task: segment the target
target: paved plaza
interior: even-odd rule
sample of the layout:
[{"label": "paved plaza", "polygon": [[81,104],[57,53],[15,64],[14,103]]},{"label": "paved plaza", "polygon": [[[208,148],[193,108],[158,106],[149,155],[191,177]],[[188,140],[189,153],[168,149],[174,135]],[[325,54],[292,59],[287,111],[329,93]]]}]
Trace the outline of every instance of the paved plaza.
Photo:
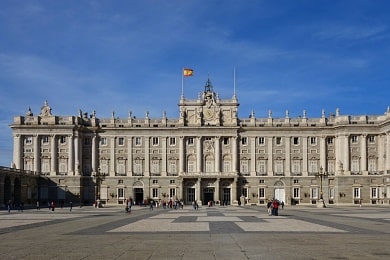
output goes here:
[{"label": "paved plaza", "polygon": [[281,208],[279,216],[268,216],[265,208],[256,206],[240,207],[202,207],[196,210],[189,206],[177,210],[156,208],[152,212],[149,208],[135,206],[130,214],[126,214],[123,207],[110,207],[98,209],[91,207],[74,207],[71,212],[67,207],[53,211],[31,209],[22,211],[12,210],[10,214],[5,210],[0,210],[0,259],[204,259],[378,259],[390,259],[390,207],[337,207],[319,208],[298,206]]}]

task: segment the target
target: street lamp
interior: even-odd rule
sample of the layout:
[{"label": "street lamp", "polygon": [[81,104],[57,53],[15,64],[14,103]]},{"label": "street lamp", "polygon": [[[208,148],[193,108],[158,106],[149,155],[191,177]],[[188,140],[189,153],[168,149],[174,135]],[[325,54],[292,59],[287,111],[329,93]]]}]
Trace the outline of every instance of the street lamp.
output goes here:
[{"label": "street lamp", "polygon": [[97,171],[94,175],[96,182],[95,200],[95,206],[97,207],[99,206],[100,196],[100,189],[101,183],[104,179],[105,178],[105,174],[102,174],[100,170],[100,168],[99,167]]},{"label": "street lamp", "polygon": [[325,203],[323,199],[323,178],[324,178],[328,177],[328,173],[324,171],[322,166],[320,166],[320,170],[316,176],[320,178],[320,198],[319,202],[321,202],[316,206],[321,207],[326,207],[325,204]]}]

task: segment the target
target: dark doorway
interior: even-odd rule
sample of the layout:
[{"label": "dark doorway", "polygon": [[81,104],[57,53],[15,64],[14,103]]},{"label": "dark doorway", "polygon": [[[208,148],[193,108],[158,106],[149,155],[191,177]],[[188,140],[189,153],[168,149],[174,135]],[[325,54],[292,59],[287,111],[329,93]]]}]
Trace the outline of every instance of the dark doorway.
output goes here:
[{"label": "dark doorway", "polygon": [[135,197],[134,199],[136,204],[138,205],[142,205],[143,203],[143,199],[144,197],[143,192],[143,188],[134,188],[134,197]]},{"label": "dark doorway", "polygon": [[214,201],[214,188],[213,188],[207,187],[209,188],[204,188],[203,193],[203,205],[207,205],[209,201],[215,202]]}]

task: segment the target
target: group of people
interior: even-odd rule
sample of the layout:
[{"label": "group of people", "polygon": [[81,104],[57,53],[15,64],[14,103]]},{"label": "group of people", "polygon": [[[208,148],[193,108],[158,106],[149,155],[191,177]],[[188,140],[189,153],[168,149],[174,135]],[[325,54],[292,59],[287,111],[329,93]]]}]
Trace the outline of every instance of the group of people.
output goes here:
[{"label": "group of people", "polygon": [[283,210],[284,206],[284,202],[282,201],[280,202],[279,200],[275,199],[268,201],[267,206],[267,211],[269,216],[278,216],[279,214],[279,207],[282,207]]}]

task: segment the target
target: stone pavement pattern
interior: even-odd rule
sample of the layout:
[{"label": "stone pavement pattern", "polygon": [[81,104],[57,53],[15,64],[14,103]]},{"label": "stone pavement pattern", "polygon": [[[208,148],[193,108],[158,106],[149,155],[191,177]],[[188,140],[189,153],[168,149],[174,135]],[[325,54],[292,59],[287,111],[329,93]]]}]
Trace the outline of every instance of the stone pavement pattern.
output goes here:
[{"label": "stone pavement pattern", "polygon": [[159,208],[152,211],[148,208],[134,207],[131,214],[125,214],[123,208],[113,207],[98,209],[90,207],[74,208],[71,213],[68,208],[56,209],[53,213],[47,209],[18,211],[0,211],[0,259],[215,259],[390,259],[390,209],[385,207],[358,208],[354,207],[320,209],[307,207],[290,207],[280,210],[280,217],[268,216],[264,207],[203,207],[196,211],[189,207],[176,210]]}]

